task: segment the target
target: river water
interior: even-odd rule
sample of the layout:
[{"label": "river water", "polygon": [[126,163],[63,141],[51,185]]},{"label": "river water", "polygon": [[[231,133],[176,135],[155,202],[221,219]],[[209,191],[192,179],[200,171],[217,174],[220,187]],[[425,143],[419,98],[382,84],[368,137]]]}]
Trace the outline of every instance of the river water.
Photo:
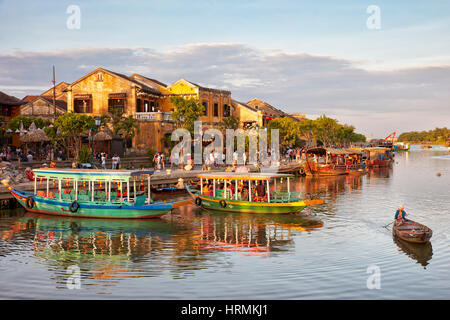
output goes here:
[{"label": "river water", "polygon": [[[448,150],[435,146],[428,151],[412,145],[411,151],[396,154],[394,168],[373,170],[363,176],[349,176],[314,179],[297,177],[292,185],[306,196],[325,200],[324,204],[295,215],[274,216],[268,215],[228,214],[204,211],[193,206],[189,206],[175,210],[171,217],[159,220],[133,221],[64,218],[26,214],[23,209],[0,211],[0,299],[290,299],[450,299],[450,158]],[[392,221],[396,207],[402,203],[410,218],[433,229],[433,236],[429,245],[412,245],[393,238],[390,227],[383,227]],[[80,276],[77,283],[77,270]]]}]

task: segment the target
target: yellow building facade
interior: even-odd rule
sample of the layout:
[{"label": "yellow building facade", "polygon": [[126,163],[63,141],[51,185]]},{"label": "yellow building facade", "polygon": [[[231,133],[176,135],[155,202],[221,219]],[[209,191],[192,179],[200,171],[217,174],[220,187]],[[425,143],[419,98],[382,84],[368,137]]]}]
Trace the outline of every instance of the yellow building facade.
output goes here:
[{"label": "yellow building facade", "polygon": [[205,114],[198,119],[203,122],[205,127],[217,125],[223,118],[232,114],[231,91],[207,88],[183,79],[167,85],[157,80],[148,78],[138,74],[128,76],[107,70],[103,68],[99,68],[67,86],[64,90],[67,98],[67,112],[88,114],[94,116],[106,115],[113,108],[121,108],[126,116],[132,116],[138,120],[139,132],[133,140],[130,150],[139,153],[144,153],[149,148],[159,151],[165,151],[164,137],[169,136],[176,127],[170,116],[176,107],[169,101],[171,97],[178,96],[188,99],[197,99],[205,108]]}]

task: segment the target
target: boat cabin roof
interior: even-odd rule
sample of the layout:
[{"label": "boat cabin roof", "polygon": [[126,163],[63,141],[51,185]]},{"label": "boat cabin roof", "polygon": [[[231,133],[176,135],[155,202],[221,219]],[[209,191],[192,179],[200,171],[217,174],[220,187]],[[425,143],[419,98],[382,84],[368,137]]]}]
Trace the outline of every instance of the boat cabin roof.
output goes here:
[{"label": "boat cabin roof", "polygon": [[328,152],[328,154],[343,155],[348,155],[363,154],[360,150],[348,148],[331,148],[315,147],[317,148],[312,148],[307,150],[306,153],[319,155],[320,156],[325,156]]},{"label": "boat cabin roof", "polygon": [[382,152],[386,152],[391,150],[390,148],[380,147],[368,147],[370,148],[365,148],[364,151]]},{"label": "boat cabin roof", "polygon": [[107,181],[128,181],[131,177],[135,176],[146,175],[150,175],[153,173],[150,171],[138,170],[102,170],[80,169],[67,169],[45,168],[41,168],[37,169],[33,169],[33,174],[34,172],[36,178],[63,179],[78,180],[94,181],[98,180]]},{"label": "boat cabin roof", "polygon": [[289,174],[267,173],[243,173],[223,172],[217,173],[203,173],[198,175],[198,178],[209,179],[215,179],[238,180],[244,180],[246,181],[251,180],[255,181],[256,180],[271,180],[272,178],[293,177],[293,175]]}]

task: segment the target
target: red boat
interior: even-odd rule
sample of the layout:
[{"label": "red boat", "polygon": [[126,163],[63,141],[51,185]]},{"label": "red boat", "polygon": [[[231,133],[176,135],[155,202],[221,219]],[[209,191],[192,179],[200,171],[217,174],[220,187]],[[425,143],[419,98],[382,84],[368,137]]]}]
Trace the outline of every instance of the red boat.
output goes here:
[{"label": "red boat", "polygon": [[389,167],[393,162],[391,151],[392,150],[388,148],[378,147],[374,147],[372,148],[367,148],[363,150],[366,152],[367,159],[366,157],[366,163],[367,167],[372,168]]},{"label": "red boat", "polygon": [[312,176],[316,175],[321,176],[332,176],[350,174],[359,174],[364,172],[364,166],[361,161],[362,160],[362,156],[361,152],[353,149],[343,148],[341,149],[317,147],[319,148],[313,148],[306,151],[307,155],[304,166],[305,173]]}]

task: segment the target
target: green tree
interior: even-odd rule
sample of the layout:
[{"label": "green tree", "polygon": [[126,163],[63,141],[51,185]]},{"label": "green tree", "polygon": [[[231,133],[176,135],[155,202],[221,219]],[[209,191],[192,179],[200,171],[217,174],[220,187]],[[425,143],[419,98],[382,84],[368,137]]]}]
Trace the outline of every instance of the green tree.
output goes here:
[{"label": "green tree", "polygon": [[235,117],[232,115],[231,115],[227,117],[223,117],[222,122],[221,120],[220,126],[224,132],[227,129],[233,129],[235,130],[239,128],[239,119]]},{"label": "green tree", "polygon": [[177,127],[186,129],[192,133],[194,132],[194,122],[198,120],[200,116],[202,116],[204,111],[204,107],[200,104],[198,100],[194,99],[185,99],[181,97],[171,97],[170,102],[175,106],[175,110],[173,111],[171,116],[173,121],[176,123]]},{"label": "green tree", "polygon": [[450,139],[450,130],[445,127],[443,128],[435,128],[434,130],[424,131],[419,132],[415,131],[405,132],[399,135],[398,141],[414,143],[415,142],[429,142],[443,144]]},{"label": "green tree", "polygon": [[313,121],[313,128],[312,132],[315,139],[321,141],[325,147],[330,146],[338,141],[338,136],[339,125],[336,119],[329,118],[322,114],[322,116]]},{"label": "green tree", "polygon": [[48,120],[36,117],[18,116],[16,116],[8,122],[7,127],[7,128],[12,130],[15,131],[19,129],[20,123],[21,121],[23,124],[23,128],[27,131],[30,126],[33,122],[34,122],[37,128],[42,128],[46,127],[51,124],[49,120]]},{"label": "green tree", "polygon": [[298,126],[296,122],[292,118],[288,117],[281,117],[272,120],[268,123],[267,128],[269,129],[268,133],[269,139],[270,142],[270,133],[269,135],[271,129],[278,129],[279,131],[280,144],[285,147],[290,146],[294,146],[298,143],[299,139],[299,135]]},{"label": "green tree", "polygon": [[54,127],[55,127],[53,131],[55,136],[58,136],[67,151],[72,153],[73,157],[76,159],[79,155],[79,151],[81,147],[82,139],[82,135],[87,135],[90,129],[95,126],[95,121],[93,117],[88,115],[73,113],[66,113],[61,115],[55,120]]},{"label": "green tree", "polygon": [[306,138],[306,140],[310,141],[312,138],[312,133],[314,126],[313,120],[307,119],[301,121],[297,124],[299,135],[302,137]]},{"label": "green tree", "polygon": [[134,138],[139,132],[139,127],[138,120],[136,119],[131,115],[127,117],[123,117],[121,123],[120,121],[119,127],[118,134],[126,140],[130,140]]},{"label": "green tree", "polygon": [[[124,116],[124,110],[121,108],[114,108],[110,110],[109,115],[101,116],[101,122],[100,127],[106,127],[108,123],[112,126],[113,135],[122,137],[126,141],[133,139],[139,132],[139,127],[138,120],[133,117],[132,115],[128,116]],[[125,142],[125,150],[127,145]]]},{"label": "green tree", "polygon": [[79,152],[77,159],[78,162],[83,163],[90,163],[92,159],[92,154],[90,149],[88,146],[84,145],[85,146],[82,146]]}]

